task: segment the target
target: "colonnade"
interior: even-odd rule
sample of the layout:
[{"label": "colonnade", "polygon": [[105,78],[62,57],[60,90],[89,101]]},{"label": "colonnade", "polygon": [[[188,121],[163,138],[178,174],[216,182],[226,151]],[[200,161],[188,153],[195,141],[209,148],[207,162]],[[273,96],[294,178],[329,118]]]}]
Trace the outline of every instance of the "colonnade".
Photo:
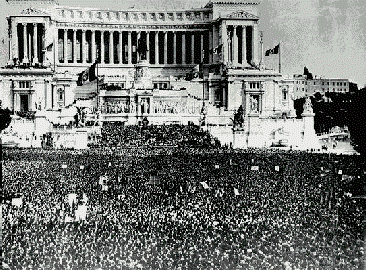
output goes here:
[{"label": "colonnade", "polygon": [[208,63],[210,58],[209,55],[209,48],[212,44],[209,37],[209,32],[201,30],[189,31],[165,31],[161,30],[153,31],[122,31],[94,30],[66,29],[58,29],[58,44],[56,52],[56,58],[59,63],[94,63],[95,61],[105,64],[134,64],[142,58],[152,64],[197,64],[203,62]]},{"label": "colonnade", "polygon": [[43,39],[44,33],[44,24],[40,23],[14,23],[12,29],[11,48],[11,52],[10,59],[16,58],[24,64],[37,64],[43,61],[43,57],[42,53],[44,49]]}]

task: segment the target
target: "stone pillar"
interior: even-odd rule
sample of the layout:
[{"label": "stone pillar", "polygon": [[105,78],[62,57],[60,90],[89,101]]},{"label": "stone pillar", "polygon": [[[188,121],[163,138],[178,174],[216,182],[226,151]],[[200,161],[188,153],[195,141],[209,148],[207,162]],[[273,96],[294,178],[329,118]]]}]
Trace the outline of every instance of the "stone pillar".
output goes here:
[{"label": "stone pillar", "polygon": [[109,34],[109,62],[110,64],[114,64],[114,57],[113,44],[114,46],[113,41],[113,36],[114,32],[112,31],[110,31]]},{"label": "stone pillar", "polygon": [[138,63],[141,59],[141,57],[138,51],[139,39],[140,41],[141,35],[141,31],[137,31],[136,46],[135,45],[136,51],[136,55],[137,55],[136,59],[136,63]]},{"label": "stone pillar", "polygon": [[208,58],[209,63],[212,63],[213,61],[213,51],[212,53],[213,49],[213,30],[210,30],[209,33],[209,50],[208,54],[209,56],[209,60]]},{"label": "stone pillar", "polygon": [[165,64],[169,63],[167,61],[167,55],[168,51],[167,44],[167,31],[164,31],[164,64]]},{"label": "stone pillar", "polygon": [[132,37],[131,39],[132,32],[130,31],[128,31],[128,64],[132,64]]},{"label": "stone pillar", "polygon": [[148,31],[146,31],[146,49],[147,47],[146,55],[146,59],[149,64],[150,62],[150,32]]},{"label": "stone pillar", "polygon": [[37,42],[38,38],[37,27],[37,23],[33,23],[33,43],[34,41],[33,50],[34,55],[33,60],[33,64],[38,63],[38,46]]},{"label": "stone pillar", "polygon": [[203,47],[204,43],[203,45],[204,41],[204,34],[203,30],[200,34],[201,38],[201,44],[200,48],[201,52],[200,55],[201,53],[201,63],[203,63],[205,54],[209,52],[204,52],[204,45]]},{"label": "stone pillar", "polygon": [[253,56],[253,60],[256,65],[259,61],[258,60],[258,24],[254,24],[253,27],[252,45]]},{"label": "stone pillar", "polygon": [[82,63],[85,64],[86,64],[86,54],[87,50],[86,41],[86,30],[83,29],[82,32],[81,44],[82,52]]},{"label": "stone pillar", "polygon": [[68,63],[68,43],[67,34],[68,30],[66,29],[64,29],[64,45],[63,43],[64,47],[64,63]]},{"label": "stone pillar", "polygon": [[27,25],[26,23],[22,23],[23,27],[23,51],[24,49],[23,63],[29,63],[28,54],[28,50],[27,45],[28,47],[27,36]]},{"label": "stone pillar", "polygon": [[243,66],[248,66],[247,59],[247,53],[246,36],[246,27],[244,24],[242,27],[242,62]]},{"label": "stone pillar", "polygon": [[194,52],[194,31],[192,31],[191,34],[191,64],[194,64],[194,55],[195,57]]},{"label": "stone pillar", "polygon": [[16,58],[19,59],[19,51],[18,34],[18,24],[13,21],[12,24],[12,49],[13,47],[12,54],[12,58]]},{"label": "stone pillar", "polygon": [[[213,49],[218,48],[218,38],[216,38],[217,36],[217,28],[214,24],[213,26],[212,34],[213,40]],[[218,53],[217,51],[212,53],[212,62],[215,63],[218,61]]]},{"label": "stone pillar", "polygon": [[159,32],[157,31],[155,31],[155,64],[159,64]]},{"label": "stone pillar", "polygon": [[175,64],[178,62],[176,61],[177,55],[177,40],[176,36],[177,34],[175,30],[173,33],[173,64]]},{"label": "stone pillar", "polygon": [[223,22],[222,25],[222,39],[223,49],[222,47],[223,62],[226,64],[228,61],[228,57],[229,49],[227,29],[226,22]]},{"label": "stone pillar", "polygon": [[233,53],[233,63],[236,67],[238,64],[238,49],[239,45],[238,38],[237,33],[238,35],[238,27],[236,26],[234,26],[233,31],[233,51],[232,49]]},{"label": "stone pillar", "polygon": [[182,34],[182,64],[186,64],[186,36],[184,32]]},{"label": "stone pillar", "polygon": [[[55,33],[56,32],[54,36],[54,45],[53,47],[55,58],[54,60],[57,65],[59,62],[59,54],[58,56],[59,50],[59,45],[60,47],[59,41],[59,37],[58,33],[59,33],[58,29],[55,29]],[[44,62],[47,59],[43,59]]]},{"label": "stone pillar", "polygon": [[95,44],[96,46],[95,41],[95,30],[91,30],[91,49],[92,47],[91,52],[91,59],[92,63],[95,63],[96,59],[96,48]]},{"label": "stone pillar", "polygon": [[119,49],[118,60],[119,64],[122,64],[123,54],[122,37],[122,33],[124,32],[120,31],[119,34]]},{"label": "stone pillar", "polygon": [[101,64],[104,64],[105,62],[104,56],[105,56],[104,41],[104,31],[101,31]]},{"label": "stone pillar", "polygon": [[71,30],[73,31],[73,63],[77,63],[76,54],[76,45],[77,41],[76,38],[77,30],[75,29]]}]

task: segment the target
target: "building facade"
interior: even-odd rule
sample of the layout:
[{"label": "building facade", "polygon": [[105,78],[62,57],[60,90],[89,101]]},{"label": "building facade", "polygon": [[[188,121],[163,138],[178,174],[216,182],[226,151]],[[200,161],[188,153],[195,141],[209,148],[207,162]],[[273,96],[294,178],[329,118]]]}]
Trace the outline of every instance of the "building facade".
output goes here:
[{"label": "building facade", "polygon": [[350,83],[348,79],[320,78],[317,77],[310,79],[305,75],[300,75],[296,74],[293,75],[294,83],[294,95],[295,99],[314,95],[317,92],[322,94],[329,93],[346,93],[350,92]]}]

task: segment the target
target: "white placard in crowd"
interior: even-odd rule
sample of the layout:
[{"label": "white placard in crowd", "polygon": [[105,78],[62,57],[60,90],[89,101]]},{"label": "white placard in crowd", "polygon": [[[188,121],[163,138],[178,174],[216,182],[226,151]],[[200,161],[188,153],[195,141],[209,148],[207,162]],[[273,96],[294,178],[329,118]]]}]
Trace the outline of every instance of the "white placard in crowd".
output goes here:
[{"label": "white placard in crowd", "polygon": [[61,168],[62,166],[62,169],[66,169],[67,167],[67,165],[66,164],[62,164]]},{"label": "white placard in crowd", "polygon": [[235,189],[234,187],[234,192],[235,196],[237,196],[241,195],[236,187]]},{"label": "white placard in crowd", "polygon": [[88,198],[86,194],[84,192],[83,194],[83,201],[86,205],[88,201]]},{"label": "white placard in crowd", "polygon": [[22,197],[18,198],[12,198],[12,205],[19,207],[21,207],[21,206],[23,202],[23,201]]},{"label": "white placard in crowd", "polygon": [[110,161],[108,165],[110,168],[112,165]]},{"label": "white placard in crowd", "polygon": [[200,183],[203,187],[205,189],[209,189],[210,188],[206,182],[200,182]]},{"label": "white placard in crowd", "polygon": [[343,171],[341,170],[339,170],[338,173],[340,175],[342,175]]},{"label": "white placard in crowd", "polygon": [[99,184],[102,185],[106,184],[105,183],[106,180],[107,182],[107,178],[108,179],[106,175],[101,175],[99,180]]},{"label": "white placard in crowd", "polygon": [[109,189],[108,185],[102,185],[102,191],[108,191],[108,187]]},{"label": "white placard in crowd", "polygon": [[279,171],[280,170],[279,166],[275,166],[275,171]]},{"label": "white placard in crowd", "polygon": [[86,220],[87,208],[87,206],[85,205],[79,205],[77,210],[75,210],[75,221],[84,220]]},{"label": "white placard in crowd", "polygon": [[76,204],[77,202],[77,194],[73,193],[69,193],[71,194],[68,194],[68,200],[70,207],[71,207],[73,203]]},{"label": "white placard in crowd", "polygon": [[85,168],[84,165],[80,165],[80,169],[83,170]]},{"label": "white placard in crowd", "polygon": [[251,166],[251,170],[254,171],[259,171],[259,166]]},{"label": "white placard in crowd", "polygon": [[219,169],[220,167],[217,163],[215,166],[215,169]]},{"label": "white placard in crowd", "polygon": [[65,222],[70,223],[68,222],[73,222],[73,218],[71,218],[71,217],[67,215],[65,218]]}]

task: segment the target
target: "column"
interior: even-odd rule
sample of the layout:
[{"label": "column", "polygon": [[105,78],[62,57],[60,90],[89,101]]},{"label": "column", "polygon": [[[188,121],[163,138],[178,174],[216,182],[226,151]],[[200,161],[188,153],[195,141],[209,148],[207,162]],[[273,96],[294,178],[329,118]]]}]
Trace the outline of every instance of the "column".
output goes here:
[{"label": "column", "polygon": [[195,57],[194,52],[194,31],[192,31],[191,34],[191,64],[194,64],[194,55]]},{"label": "column", "polygon": [[203,30],[200,34],[201,38],[201,47],[200,45],[201,53],[201,63],[203,63],[205,54],[209,53],[208,52],[204,52],[204,45],[203,47],[204,43],[203,45],[204,41],[204,34]]},{"label": "column", "polygon": [[157,31],[155,31],[155,64],[159,64],[159,32]]},{"label": "column", "polygon": [[[55,54],[54,54],[55,59],[54,60],[57,65],[59,62],[59,54],[58,56],[59,50],[59,34],[58,36],[59,31],[56,27],[54,37],[54,44],[53,49]],[[43,62],[47,61],[45,60],[47,59],[43,59]]]},{"label": "column", "polygon": [[253,30],[252,43],[253,59],[254,63],[258,64],[258,24],[254,24],[253,26]]},{"label": "column", "polygon": [[82,32],[81,46],[82,50],[82,63],[85,64],[86,64],[86,54],[87,50],[86,41],[86,30],[83,29]]},{"label": "column", "polygon": [[[19,59],[19,54],[18,49],[19,51],[18,34],[18,30],[17,32],[18,27],[17,26],[18,24],[13,21],[12,24],[12,49],[13,47],[12,54],[12,58],[15,58]],[[14,59],[10,59],[12,60]]]},{"label": "column", "polygon": [[176,46],[177,48],[177,43],[176,39],[177,40],[176,36],[177,34],[175,30],[173,33],[173,64],[176,64],[177,60],[176,62],[177,53],[176,48],[177,50]]},{"label": "column", "polygon": [[122,39],[122,31],[120,31],[119,34],[119,49],[118,60],[119,64],[122,64],[123,54]]},{"label": "column", "polygon": [[131,33],[132,35],[131,31],[128,31],[128,64],[131,64],[132,62],[132,46]]},{"label": "column", "polygon": [[243,25],[242,28],[242,63],[244,66],[248,66],[247,59],[247,53],[246,36],[246,26]]},{"label": "column", "polygon": [[114,58],[113,43],[113,36],[114,32],[112,31],[110,32],[109,33],[109,62],[110,64],[114,64]]},{"label": "column", "polygon": [[38,31],[37,27],[37,23],[33,23],[33,40],[34,44],[33,49],[34,49],[33,51],[34,53],[33,64],[38,63],[38,46],[37,42],[38,38],[37,29]]},{"label": "column", "polygon": [[222,27],[222,39],[223,49],[222,47],[223,62],[226,64],[228,61],[228,38],[226,22],[223,22]]},{"label": "column", "polygon": [[147,47],[146,55],[146,59],[149,64],[150,62],[150,33],[148,30],[146,33],[146,49]]},{"label": "column", "polygon": [[[217,36],[217,28],[214,24],[213,26],[212,34],[213,42],[212,41],[213,45],[212,47],[215,48],[217,48],[219,44],[218,43],[218,38],[216,38]],[[218,52],[213,52],[212,55],[212,62],[215,63],[218,61]]]},{"label": "column", "polygon": [[209,33],[209,50],[208,54],[209,56],[209,60],[208,58],[209,63],[212,63],[213,61],[213,30],[210,30]]},{"label": "column", "polygon": [[186,64],[186,37],[184,32],[182,32],[182,64]]},{"label": "column", "polygon": [[65,29],[64,30],[64,45],[63,43],[64,47],[64,63],[68,63],[68,47],[67,32],[69,30]]},{"label": "column", "polygon": [[24,49],[23,63],[29,63],[28,56],[28,50],[27,45],[28,47],[27,38],[27,25],[26,23],[22,23],[23,27],[23,51]]},{"label": "column", "polygon": [[96,53],[95,38],[95,30],[91,30],[91,49],[92,47],[91,52],[91,59],[92,63],[95,63],[96,59]]},{"label": "column", "polygon": [[101,64],[104,64],[105,62],[104,56],[105,52],[104,47],[104,31],[101,31]]},{"label": "column", "polygon": [[233,64],[237,66],[238,64],[238,46],[239,48],[238,43],[239,45],[238,38],[237,34],[238,32],[238,27],[236,26],[234,26],[233,31],[233,51],[232,49],[233,53]]},{"label": "column", "polygon": [[73,63],[77,63],[76,54],[76,41],[77,43],[76,38],[76,31],[77,33],[76,29],[71,30],[73,31]]},{"label": "column", "polygon": [[167,51],[168,53],[167,44],[167,31],[164,31],[164,64],[167,64]]},{"label": "column", "polygon": [[141,55],[140,55],[138,50],[139,42],[139,41],[141,37],[141,31],[137,31],[136,46],[135,44],[136,48],[135,46],[136,50],[136,55],[137,55],[136,59],[136,63],[138,63],[141,59]]}]

